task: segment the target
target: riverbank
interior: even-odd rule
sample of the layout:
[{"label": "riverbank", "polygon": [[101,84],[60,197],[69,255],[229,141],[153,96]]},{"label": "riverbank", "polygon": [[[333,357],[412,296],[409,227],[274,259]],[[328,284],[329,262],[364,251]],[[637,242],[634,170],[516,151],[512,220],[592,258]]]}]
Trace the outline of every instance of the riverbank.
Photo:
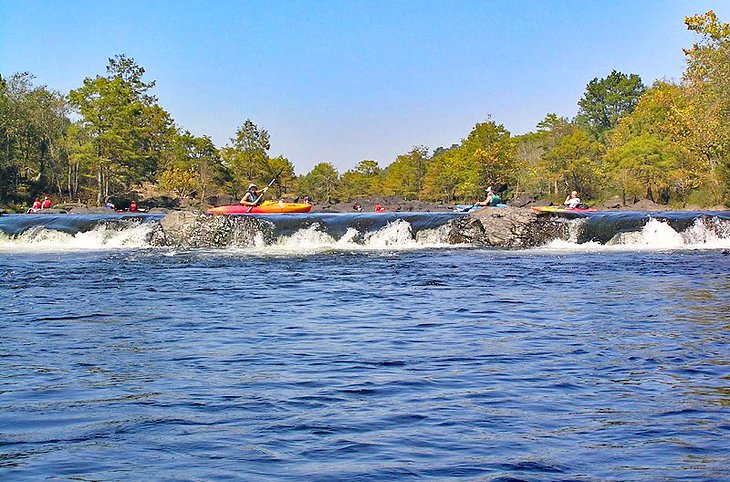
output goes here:
[{"label": "riverbank", "polygon": [[[316,202],[312,204],[312,213],[394,212],[430,212],[435,213],[452,212],[456,210],[456,204],[430,201],[408,200],[398,196],[377,196],[368,198],[362,197],[346,202]],[[651,212],[674,211],[728,211],[729,207],[720,205],[705,207],[697,205],[688,205],[681,207],[664,205],[645,199],[624,204],[619,198],[613,198],[601,203],[593,203],[589,201],[585,203],[598,211],[644,211]],[[58,203],[50,209],[41,210],[33,214],[108,214],[118,212],[127,213],[123,210],[115,211],[103,207],[89,206],[78,203]],[[168,202],[161,206],[155,199],[146,200],[142,199],[137,203],[142,212],[163,214],[172,211],[205,211],[208,206],[203,208],[187,202],[177,204]],[[548,199],[537,199],[533,196],[522,196],[505,202],[510,208],[527,208],[535,206],[544,206],[557,205]],[[235,200],[227,196],[218,199],[213,205],[235,204]],[[10,209],[0,209],[0,214],[8,214],[14,212]],[[360,210],[356,209],[359,204]]]}]

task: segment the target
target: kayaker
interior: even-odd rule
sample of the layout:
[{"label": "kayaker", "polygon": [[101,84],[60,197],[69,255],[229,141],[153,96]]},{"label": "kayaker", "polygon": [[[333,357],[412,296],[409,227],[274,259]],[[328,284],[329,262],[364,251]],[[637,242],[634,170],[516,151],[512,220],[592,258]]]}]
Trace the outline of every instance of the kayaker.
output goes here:
[{"label": "kayaker", "polygon": [[45,196],[44,200],[42,203],[41,208],[44,209],[48,209],[51,207],[52,203],[48,196]]},{"label": "kayaker", "polygon": [[581,200],[578,198],[578,194],[577,191],[572,191],[565,201],[564,204],[568,209],[574,209],[578,208],[581,204]]},{"label": "kayaker", "polygon": [[501,202],[501,197],[495,192],[490,185],[486,190],[487,196],[484,201],[474,203],[475,206],[495,206]]},{"label": "kayaker", "polygon": [[363,210],[362,206],[359,202],[355,202],[355,203],[353,206],[353,210],[357,212],[361,212]]},{"label": "kayaker", "polygon": [[258,188],[255,184],[251,183],[248,187],[248,189],[240,201],[240,205],[251,206],[255,206],[259,205],[262,195],[268,190],[268,186],[260,190]]},{"label": "kayaker", "polygon": [[133,201],[135,200],[131,201],[129,209],[130,212],[136,212],[138,209],[136,202],[137,201]]}]

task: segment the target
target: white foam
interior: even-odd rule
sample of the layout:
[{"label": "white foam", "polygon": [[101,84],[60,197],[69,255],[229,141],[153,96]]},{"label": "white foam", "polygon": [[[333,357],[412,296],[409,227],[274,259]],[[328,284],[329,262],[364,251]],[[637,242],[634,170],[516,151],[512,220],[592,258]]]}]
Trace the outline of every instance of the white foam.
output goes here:
[{"label": "white foam", "polygon": [[363,234],[359,233],[355,228],[350,228],[338,239],[321,230],[321,226],[316,223],[306,228],[301,229],[289,236],[280,237],[272,244],[267,245],[262,238],[258,238],[254,247],[243,247],[234,249],[237,254],[271,255],[302,255],[326,252],[348,251],[394,251],[415,250],[444,247],[455,247],[446,242],[447,227],[443,226],[439,228],[422,230],[414,235],[411,225],[407,221],[399,219],[389,223],[377,231]]},{"label": "white foam", "polygon": [[30,228],[16,237],[10,237],[0,233],[0,251],[9,252],[45,252],[62,251],[107,250],[125,248],[141,248],[150,247],[148,242],[150,234],[154,228],[154,224],[136,224],[119,229],[111,229],[104,225],[100,225],[89,231],[70,234],[55,230],[39,227]]},{"label": "white foam", "polygon": [[690,228],[682,232],[677,232],[667,222],[651,218],[640,231],[619,233],[604,245],[596,242],[577,243],[574,238],[567,241],[563,240],[554,240],[536,250],[541,251],[599,252],[606,251],[639,251],[688,250],[711,249],[725,249],[730,248],[730,222],[714,218],[710,220],[697,219]]}]

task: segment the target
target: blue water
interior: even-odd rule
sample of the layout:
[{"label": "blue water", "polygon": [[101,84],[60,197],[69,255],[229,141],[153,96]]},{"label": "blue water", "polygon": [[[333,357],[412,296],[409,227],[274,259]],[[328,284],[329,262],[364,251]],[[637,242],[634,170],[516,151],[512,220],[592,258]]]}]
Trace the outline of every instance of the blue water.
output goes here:
[{"label": "blue water", "polygon": [[585,481],[730,480],[730,277],[730,257],[721,250],[588,252],[498,251],[464,248],[324,252],[307,256],[251,254],[245,250],[177,250],[155,248],[68,252],[0,252],[0,480],[388,480]]}]

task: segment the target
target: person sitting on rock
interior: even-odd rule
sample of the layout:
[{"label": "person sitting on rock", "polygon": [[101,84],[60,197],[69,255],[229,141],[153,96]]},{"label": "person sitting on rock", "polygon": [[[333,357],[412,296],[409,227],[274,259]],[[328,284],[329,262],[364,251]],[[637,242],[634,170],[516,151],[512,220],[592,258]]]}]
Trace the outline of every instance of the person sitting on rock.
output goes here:
[{"label": "person sitting on rock", "polygon": [[268,190],[268,186],[260,190],[258,188],[255,184],[251,183],[248,187],[247,191],[242,198],[240,202],[241,205],[250,206],[256,206],[260,204],[261,198],[263,194]]},{"label": "person sitting on rock", "polygon": [[486,189],[487,196],[484,201],[478,202],[475,203],[475,206],[495,206],[501,202],[500,196],[495,192],[491,186]]},{"label": "person sitting on rock", "polygon": [[565,201],[564,204],[568,209],[575,209],[581,206],[581,201],[578,197],[578,195],[577,191],[572,191]]}]

